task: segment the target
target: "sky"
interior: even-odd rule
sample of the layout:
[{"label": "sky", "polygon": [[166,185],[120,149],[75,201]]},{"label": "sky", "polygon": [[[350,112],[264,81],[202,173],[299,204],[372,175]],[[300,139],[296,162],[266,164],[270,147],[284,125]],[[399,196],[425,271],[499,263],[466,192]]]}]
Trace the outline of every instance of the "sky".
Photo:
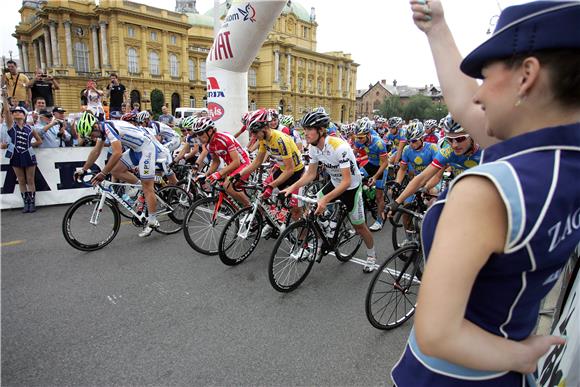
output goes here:
[{"label": "sky", "polygon": [[[351,54],[354,61],[360,65],[357,72],[357,89],[363,89],[383,79],[390,83],[396,78],[398,85],[421,86],[438,83],[434,66],[426,37],[413,23],[408,0],[302,0],[298,2],[308,10],[314,6],[318,25],[317,32],[317,52],[340,51]],[[487,31],[491,23],[495,22],[501,9],[510,5],[522,3],[522,0],[442,0],[447,21],[454,35],[461,52],[464,56],[488,38]],[[8,58],[8,51],[13,50],[13,56],[18,57],[16,41],[11,35],[20,16],[18,12],[22,2],[18,0],[9,0],[2,3],[3,12],[0,16],[0,56],[4,55]],[[132,0],[159,7],[167,3],[167,9],[174,10],[174,2],[170,0]],[[197,0],[197,9],[201,14],[213,7],[213,0]]]}]

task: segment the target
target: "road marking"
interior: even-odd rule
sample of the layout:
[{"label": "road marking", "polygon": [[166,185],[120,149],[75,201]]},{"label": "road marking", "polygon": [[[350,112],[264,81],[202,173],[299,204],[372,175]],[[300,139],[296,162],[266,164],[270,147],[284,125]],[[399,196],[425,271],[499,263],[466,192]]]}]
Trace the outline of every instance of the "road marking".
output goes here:
[{"label": "road marking", "polygon": [[130,220],[126,220],[128,221],[123,221],[122,220],[121,225],[125,225],[130,224],[128,225],[132,224],[132,221]]},{"label": "road marking", "polygon": [[4,242],[0,243],[0,247],[4,247],[13,246],[25,243],[27,241],[25,240],[13,240],[15,241]]}]

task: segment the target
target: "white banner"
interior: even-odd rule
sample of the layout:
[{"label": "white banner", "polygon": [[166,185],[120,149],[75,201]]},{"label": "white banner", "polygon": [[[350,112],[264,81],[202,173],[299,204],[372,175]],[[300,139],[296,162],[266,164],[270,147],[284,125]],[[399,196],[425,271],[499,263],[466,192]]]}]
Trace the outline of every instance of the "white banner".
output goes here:
[{"label": "white banner", "polygon": [[[36,206],[70,203],[95,191],[91,188],[80,187],[74,182],[73,175],[76,168],[82,167],[93,147],[76,147],[74,148],[35,148],[36,157],[38,162],[35,179],[36,183]],[[1,188],[0,209],[21,208],[23,204],[18,184],[13,169],[9,164],[10,160],[4,157],[5,151],[2,151],[2,162],[0,182]],[[105,148],[98,159],[94,168],[98,171],[104,165],[107,153]]]}]

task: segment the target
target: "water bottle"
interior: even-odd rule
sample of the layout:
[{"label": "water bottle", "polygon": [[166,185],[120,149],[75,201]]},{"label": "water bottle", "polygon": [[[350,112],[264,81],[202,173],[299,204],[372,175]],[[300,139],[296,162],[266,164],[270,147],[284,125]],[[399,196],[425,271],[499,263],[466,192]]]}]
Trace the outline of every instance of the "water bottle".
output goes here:
[{"label": "water bottle", "polygon": [[138,197],[137,202],[136,211],[139,215],[143,212],[145,203],[145,199],[143,194],[140,194]]},{"label": "water bottle", "polygon": [[123,201],[127,203],[130,207],[132,207],[134,203],[134,201],[126,192],[122,197]]},{"label": "water bottle", "polygon": [[321,227],[325,234],[328,234],[329,227],[330,225],[330,221],[325,217],[320,217],[320,219],[319,223]]},{"label": "water bottle", "polygon": [[334,234],[337,224],[336,220],[334,218],[329,221],[329,225],[326,234],[328,238],[332,238],[334,235]]}]

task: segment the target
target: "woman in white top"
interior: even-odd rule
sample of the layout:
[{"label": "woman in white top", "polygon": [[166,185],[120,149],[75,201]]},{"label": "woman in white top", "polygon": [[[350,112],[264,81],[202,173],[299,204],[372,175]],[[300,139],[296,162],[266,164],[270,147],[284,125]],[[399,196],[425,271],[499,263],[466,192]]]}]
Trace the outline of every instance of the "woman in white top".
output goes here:
[{"label": "woman in white top", "polygon": [[87,109],[90,109],[99,120],[100,121],[104,121],[104,111],[102,103],[102,98],[104,94],[103,90],[98,90],[95,81],[88,81],[86,90],[83,92],[87,100]]}]

